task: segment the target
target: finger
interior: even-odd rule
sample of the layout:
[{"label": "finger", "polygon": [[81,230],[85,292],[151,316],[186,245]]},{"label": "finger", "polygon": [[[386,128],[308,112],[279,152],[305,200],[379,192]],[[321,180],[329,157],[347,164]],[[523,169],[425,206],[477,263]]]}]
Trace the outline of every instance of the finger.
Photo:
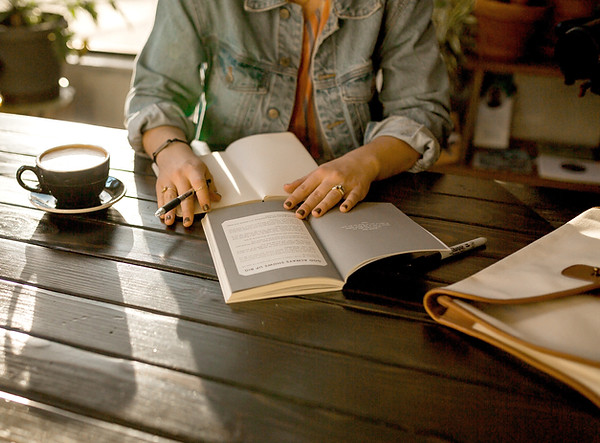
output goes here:
[{"label": "finger", "polygon": [[207,212],[210,208],[209,182],[213,182],[207,169],[204,173],[197,171],[189,176],[190,186],[194,191],[194,195],[181,203],[181,209],[183,220],[183,225],[187,227],[191,226],[196,212]]},{"label": "finger", "polygon": [[285,186],[290,186],[289,189],[294,188],[293,192],[289,196],[284,203],[284,208],[291,209],[295,207],[301,202],[303,201],[316,190],[320,182],[320,180],[312,175],[306,177],[295,181],[291,184]]},{"label": "finger", "polygon": [[344,199],[345,189],[335,186],[330,188],[325,197],[316,205],[312,211],[312,215],[318,217],[324,214],[329,210],[335,206]]},{"label": "finger", "polygon": [[367,193],[366,192],[362,193],[355,189],[349,192],[343,201],[340,206],[340,212],[348,212],[360,202],[364,199]]},{"label": "finger", "polygon": [[167,203],[168,201],[165,197],[165,193],[170,190],[176,190],[175,186],[171,184],[159,184],[157,181],[156,188],[157,203],[159,207],[160,207]]},{"label": "finger", "polygon": [[294,192],[297,187],[303,182],[307,179],[308,175],[303,177],[302,177],[293,181],[293,182],[286,184],[284,184],[284,190],[289,193],[290,193]]},{"label": "finger", "polygon": [[[160,196],[158,197],[159,203],[159,207],[164,205],[173,199],[177,197],[178,194],[175,186],[164,186],[160,191]],[[162,216],[163,221],[168,225],[172,225],[175,221],[176,211],[175,209],[168,212]]]},{"label": "finger", "polygon": [[[328,185],[322,184],[312,192],[300,206],[296,212],[296,215],[300,218],[305,218],[308,214],[312,212],[317,215],[321,212],[325,212],[335,205],[340,201],[341,197],[340,192],[331,192],[332,188]],[[319,206],[320,211],[315,212],[313,211]]]},{"label": "finger", "polygon": [[215,181],[209,171],[206,173],[209,196],[211,201],[217,202],[221,200],[222,196],[218,193],[217,187]]}]

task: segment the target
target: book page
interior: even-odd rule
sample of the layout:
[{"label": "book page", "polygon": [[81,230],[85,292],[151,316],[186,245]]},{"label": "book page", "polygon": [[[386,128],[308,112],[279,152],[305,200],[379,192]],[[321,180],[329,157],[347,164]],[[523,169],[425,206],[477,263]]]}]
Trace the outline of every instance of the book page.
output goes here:
[{"label": "book page", "polygon": [[[208,168],[213,178],[215,188],[222,197],[220,201],[211,203],[212,208],[217,208],[240,204],[245,202],[262,200],[262,197],[257,194],[241,172],[230,165],[227,159],[227,153],[223,152],[213,152],[212,154],[202,156],[201,158]],[[201,213],[200,208],[198,206],[196,213]]]},{"label": "book page", "polygon": [[318,218],[311,218],[309,223],[334,262],[339,272],[346,280],[350,274],[362,266],[378,259],[405,253],[448,250],[447,246],[433,235],[416,223],[390,203],[380,203],[362,202],[350,211],[345,213],[340,212],[337,208],[333,208],[323,216]]},{"label": "book page", "polygon": [[285,267],[309,265],[326,266],[327,263],[310,234],[305,224],[300,222],[292,212],[270,212],[247,216],[223,222],[222,227],[234,258],[238,273],[245,276],[257,274],[269,270],[277,270]]},{"label": "book page", "polygon": [[307,150],[301,143],[296,136],[289,132],[279,133],[259,134],[245,137],[234,142],[226,149],[228,160],[231,166],[243,173],[261,199],[272,197],[288,197],[283,189],[283,185],[312,172],[318,165]]},{"label": "book page", "polygon": [[285,210],[280,199],[271,201],[252,203],[214,210],[208,213],[202,221],[226,301],[230,302],[227,294],[256,289],[254,296],[249,298],[264,298],[266,293],[281,292],[270,296],[320,292],[340,288],[343,283],[341,278],[326,252],[319,243],[307,222],[296,218],[293,212]]}]

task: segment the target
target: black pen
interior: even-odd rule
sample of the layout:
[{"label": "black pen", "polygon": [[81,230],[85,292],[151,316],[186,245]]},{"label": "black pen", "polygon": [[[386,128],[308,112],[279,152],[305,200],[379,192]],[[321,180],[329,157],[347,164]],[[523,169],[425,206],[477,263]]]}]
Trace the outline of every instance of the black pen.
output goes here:
[{"label": "black pen", "polygon": [[449,250],[438,252],[417,257],[411,261],[410,266],[422,269],[431,269],[440,264],[444,260],[451,257],[455,257],[482,246],[486,244],[487,240],[485,237],[480,237],[449,247]]},{"label": "black pen", "polygon": [[[195,190],[193,188],[182,194],[178,196],[161,207],[155,212],[155,217],[159,217],[180,205],[182,201],[186,199],[195,194],[195,192],[200,190],[202,187]],[[207,186],[210,186],[211,179],[207,179],[206,182]]]},{"label": "black pen", "polygon": [[159,217],[163,215],[167,212],[170,211],[180,205],[182,201],[193,195],[196,192],[193,188],[184,193],[178,196],[161,207],[155,212],[155,217]]}]

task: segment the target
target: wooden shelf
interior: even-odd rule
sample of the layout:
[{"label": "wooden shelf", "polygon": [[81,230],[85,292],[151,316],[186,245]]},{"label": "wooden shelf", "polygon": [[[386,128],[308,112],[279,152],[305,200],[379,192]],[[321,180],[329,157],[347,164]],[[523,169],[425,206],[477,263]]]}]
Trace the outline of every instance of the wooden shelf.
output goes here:
[{"label": "wooden shelf", "polygon": [[437,164],[429,170],[434,172],[482,178],[506,182],[516,183],[538,187],[544,187],[589,192],[600,193],[600,185],[574,182],[570,182],[547,179],[537,176],[537,172],[530,174],[521,174],[504,171],[493,171],[474,168],[468,165],[454,164]]},{"label": "wooden shelf", "polygon": [[539,177],[535,168],[531,174],[520,174],[506,171],[482,170],[473,168],[470,163],[473,152],[472,143],[481,91],[486,73],[511,74],[515,73],[533,76],[552,77],[558,77],[563,76],[558,66],[550,61],[528,62],[503,62],[479,58],[469,58],[466,63],[466,68],[472,72],[471,90],[461,133],[461,141],[450,153],[446,153],[442,160],[432,169],[439,172],[447,172],[462,175],[467,175],[526,184],[534,186],[539,186],[600,192],[600,185],[558,181]]},{"label": "wooden shelf", "polygon": [[479,58],[468,58],[466,62],[466,68],[474,72],[480,70],[484,72],[505,73],[517,73],[535,76],[539,76],[560,77],[562,74],[558,66],[550,60],[543,60],[536,62],[503,62]]}]

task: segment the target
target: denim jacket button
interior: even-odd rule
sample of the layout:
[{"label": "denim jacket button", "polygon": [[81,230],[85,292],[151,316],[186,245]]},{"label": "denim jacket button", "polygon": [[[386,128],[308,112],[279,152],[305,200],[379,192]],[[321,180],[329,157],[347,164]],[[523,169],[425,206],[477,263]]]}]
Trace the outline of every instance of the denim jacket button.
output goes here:
[{"label": "denim jacket button", "polygon": [[280,18],[284,20],[285,20],[289,19],[290,15],[290,13],[288,9],[286,8],[281,8],[279,11]]},{"label": "denim jacket button", "polygon": [[279,111],[275,108],[270,108],[267,113],[269,118],[272,120],[273,120],[279,117]]},{"label": "denim jacket button", "polygon": [[280,58],[279,62],[280,66],[284,67],[288,67],[290,65],[291,61],[290,57],[284,56]]}]

